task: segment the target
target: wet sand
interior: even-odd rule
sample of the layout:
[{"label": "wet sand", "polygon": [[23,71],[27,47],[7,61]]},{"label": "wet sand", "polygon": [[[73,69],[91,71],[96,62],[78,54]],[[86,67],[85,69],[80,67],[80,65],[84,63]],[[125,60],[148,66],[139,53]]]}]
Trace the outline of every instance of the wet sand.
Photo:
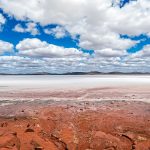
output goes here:
[{"label": "wet sand", "polygon": [[123,77],[114,76],[108,77],[100,76],[74,77],[70,76],[59,79],[56,77],[50,78],[46,77],[43,79],[34,78],[33,80],[29,79],[22,79],[25,77],[20,77],[17,79],[0,77],[0,150],[6,150],[10,149],[17,150],[150,150],[150,102],[150,77],[146,76],[121,76]]}]

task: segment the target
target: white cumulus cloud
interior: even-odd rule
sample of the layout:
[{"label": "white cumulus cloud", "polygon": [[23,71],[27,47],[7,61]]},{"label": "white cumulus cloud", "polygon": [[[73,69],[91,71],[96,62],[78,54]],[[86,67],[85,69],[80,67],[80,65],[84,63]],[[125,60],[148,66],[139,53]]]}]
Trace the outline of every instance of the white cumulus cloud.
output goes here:
[{"label": "white cumulus cloud", "polygon": [[0,32],[2,30],[2,26],[5,24],[6,20],[2,14],[0,12]]},{"label": "white cumulus cloud", "polygon": [[97,57],[119,57],[127,55],[127,52],[126,51],[122,51],[109,49],[101,49],[103,50],[99,50],[95,51],[96,58]]},{"label": "white cumulus cloud", "polygon": [[[69,32],[72,37],[76,37],[76,35],[79,35],[79,46],[82,48],[97,50],[108,48],[115,49],[127,49],[131,47],[137,43],[129,39],[124,39],[120,37],[120,34],[137,35],[142,33],[149,34],[150,30],[149,27],[150,21],[149,14],[149,10],[150,0],[144,0],[132,1],[120,9],[118,5],[112,6],[113,0],[94,0],[90,1],[84,0],[30,0],[30,2],[23,0],[11,0],[13,1],[5,0],[0,0],[0,6],[4,11],[10,15],[13,15],[16,19],[23,20],[30,20],[35,22],[39,22],[42,26],[52,24],[57,24],[61,26]],[[64,31],[62,31],[62,28],[55,28],[52,32],[56,37],[56,38],[60,38],[64,36]],[[50,33],[51,31],[47,30],[46,29],[46,33]]]},{"label": "white cumulus cloud", "polygon": [[59,39],[65,37],[67,34],[66,30],[62,27],[58,26],[54,27],[56,28],[52,28],[50,29],[48,28],[44,29],[44,32],[47,34],[52,35],[56,38]]},{"label": "white cumulus cloud", "polygon": [[5,41],[0,40],[0,54],[3,54],[5,52],[11,52],[12,51],[14,46],[12,46],[14,45],[10,43]]},{"label": "white cumulus cloud", "polygon": [[32,35],[36,35],[40,33],[39,32],[37,28],[37,24],[35,23],[30,22],[25,24],[27,25],[24,27],[20,24],[18,24],[14,27],[13,31],[24,33],[28,32],[32,34]]},{"label": "white cumulus cloud", "polygon": [[27,38],[29,39],[24,39],[24,40],[19,42],[16,46],[16,50],[17,49],[19,50],[19,54],[24,56],[35,57],[50,57],[48,58],[55,57],[76,57],[80,56],[84,55],[82,56],[86,55],[81,51],[75,48],[66,48],[62,47],[47,43],[48,42],[42,41],[36,38],[31,39]]}]

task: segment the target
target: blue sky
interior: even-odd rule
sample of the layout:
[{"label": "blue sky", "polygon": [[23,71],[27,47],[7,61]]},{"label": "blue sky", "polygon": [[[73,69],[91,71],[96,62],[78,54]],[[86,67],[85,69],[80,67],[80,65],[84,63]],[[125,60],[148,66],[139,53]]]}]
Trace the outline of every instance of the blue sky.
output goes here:
[{"label": "blue sky", "polygon": [[148,9],[150,5],[150,1],[146,0],[105,0],[107,1],[99,0],[94,0],[91,2],[87,0],[64,0],[51,0],[41,1],[31,0],[31,3],[28,3],[23,0],[18,1],[16,0],[8,1],[10,0],[0,0],[0,63],[1,67],[0,72],[5,73],[27,73],[44,71],[45,72],[58,73],[78,71],[94,71],[109,72],[113,71],[130,72],[150,72],[150,62],[149,58],[150,54],[150,33],[149,24],[150,26],[149,16],[150,10]]}]

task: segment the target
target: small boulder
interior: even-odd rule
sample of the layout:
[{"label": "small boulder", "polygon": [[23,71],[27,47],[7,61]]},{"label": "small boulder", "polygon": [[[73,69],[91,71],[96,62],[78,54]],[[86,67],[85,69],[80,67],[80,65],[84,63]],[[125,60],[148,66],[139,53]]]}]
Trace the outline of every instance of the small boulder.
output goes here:
[{"label": "small boulder", "polygon": [[28,128],[24,131],[27,132],[33,132],[35,131],[31,128]]}]

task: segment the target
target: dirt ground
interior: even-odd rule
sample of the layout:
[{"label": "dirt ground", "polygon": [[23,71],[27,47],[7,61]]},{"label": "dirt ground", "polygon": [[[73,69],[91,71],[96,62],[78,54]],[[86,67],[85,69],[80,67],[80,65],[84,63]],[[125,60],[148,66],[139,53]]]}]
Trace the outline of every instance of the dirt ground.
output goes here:
[{"label": "dirt ground", "polygon": [[10,150],[8,149],[17,150],[150,150],[150,105],[149,103],[133,101],[112,101],[82,101],[81,102],[73,101],[71,103],[67,101],[61,102],[46,102],[42,104],[38,102],[31,102],[17,103],[12,105],[0,106],[0,150]]}]

